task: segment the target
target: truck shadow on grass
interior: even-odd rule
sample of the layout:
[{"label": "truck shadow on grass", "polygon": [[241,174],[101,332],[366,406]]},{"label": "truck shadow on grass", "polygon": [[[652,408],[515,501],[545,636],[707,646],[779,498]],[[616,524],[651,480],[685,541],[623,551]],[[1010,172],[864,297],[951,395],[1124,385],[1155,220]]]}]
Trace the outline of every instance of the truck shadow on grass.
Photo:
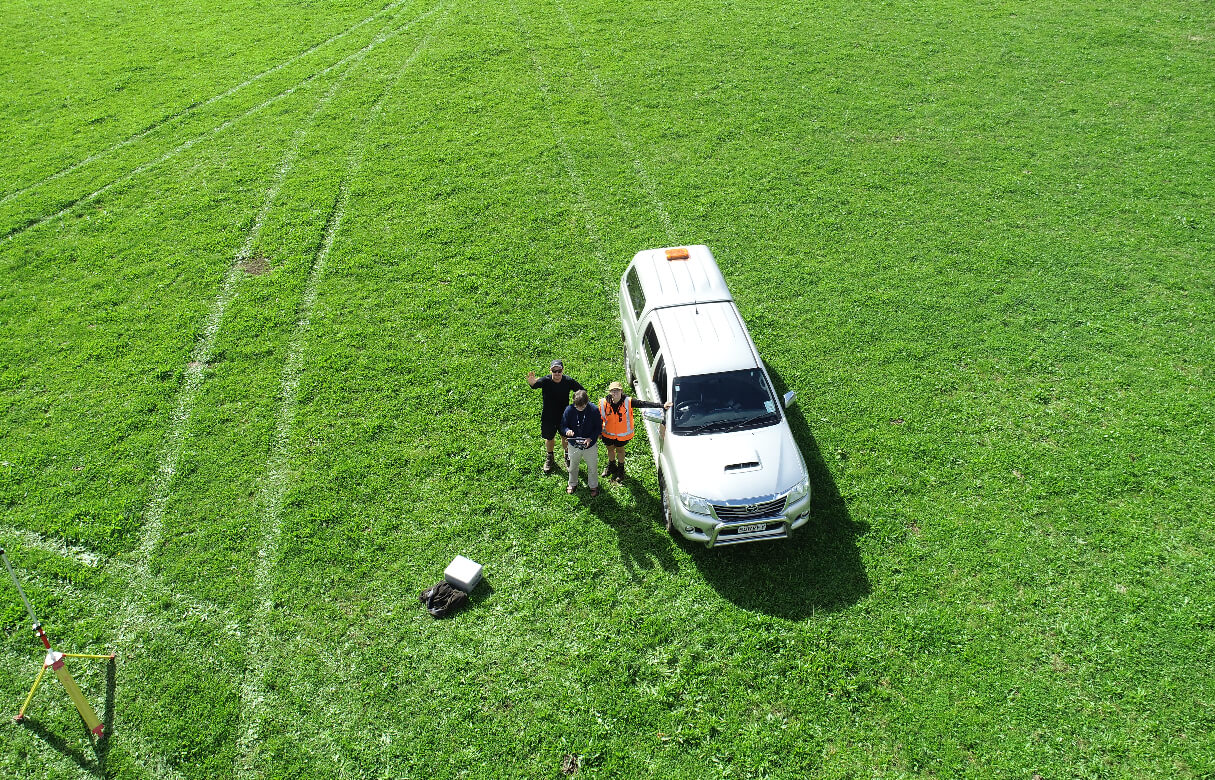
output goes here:
[{"label": "truck shadow on grass", "polygon": [[[744,609],[786,619],[803,619],[822,611],[836,611],[855,604],[870,593],[870,584],[855,540],[869,529],[867,525],[853,521],[799,406],[796,402],[785,410],[794,438],[806,462],[812,489],[811,520],[787,541],[763,542],[711,549],[683,540],[683,544],[709,584],[727,600]],[[776,391],[783,396],[786,389],[781,377],[769,368]]]}]

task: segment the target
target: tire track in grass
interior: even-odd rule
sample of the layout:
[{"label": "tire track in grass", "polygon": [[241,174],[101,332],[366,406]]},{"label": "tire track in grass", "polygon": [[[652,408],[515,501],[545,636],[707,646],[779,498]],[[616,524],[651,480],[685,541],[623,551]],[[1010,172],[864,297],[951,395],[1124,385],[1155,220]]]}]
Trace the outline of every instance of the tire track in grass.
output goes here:
[{"label": "tire track in grass", "polygon": [[1,240],[9,240],[31,229],[63,216],[79,205],[90,202],[114,187],[174,157],[199,143],[231,127],[240,121],[290,96],[301,88],[334,70],[360,58],[381,44],[434,14],[439,5],[437,4],[428,11],[397,28],[382,32],[364,47],[304,79],[293,86],[189,140],[149,162],[140,165],[90,193],[74,200],[56,212],[32,218],[8,231]]},{"label": "tire track in grass", "polygon": [[[144,525],[139,546],[130,565],[130,580],[120,612],[121,617],[115,648],[120,655],[133,643],[133,630],[148,630],[151,615],[139,605],[157,586],[150,569],[151,558],[162,537],[164,512],[170,496],[170,488],[183,447],[187,429],[202,381],[203,372],[211,357],[221,322],[244,274],[243,265],[264,224],[288,171],[296,160],[302,141],[320,113],[329,103],[352,69],[347,69],[318,101],[303,124],[295,133],[264,196],[263,204],[227,272],[221,290],[212,304],[202,337],[190,357],[183,382],[170,418],[170,425],[157,458],[158,466],[144,514]],[[369,47],[356,54],[365,54]]]},{"label": "tire track in grass", "polygon": [[670,244],[675,245],[680,243],[667,210],[659,196],[653,180],[632,143],[628,139],[618,118],[606,99],[606,91],[595,68],[592,64],[562,1],[554,0],[563,22],[579,53],[582,64],[588,73],[592,82],[602,110],[609,120],[618,142],[627,156],[631,159],[635,173],[652,206],[661,221]]},{"label": "tire track in grass", "polygon": [[229,304],[235,296],[237,286],[245,274],[242,265],[260,232],[287,172],[297,155],[303,136],[341,83],[340,78],[317,103],[302,128],[296,131],[265,194],[262,205],[227,271],[220,291],[210,308],[201,339],[195,347],[186,366],[184,379],[170,417],[170,426],[157,457],[157,468],[148,500],[145,506],[143,531],[132,564],[132,586],[123,608],[118,637],[120,645],[129,639],[128,628],[135,617],[135,603],[150,586],[152,576],[149,569],[152,555],[161,540],[164,510],[170,497],[169,487],[174,477],[205,368],[210,361],[221,322]]},{"label": "tire track in grass", "polygon": [[35,532],[6,525],[0,525],[0,537],[8,539],[18,539],[27,547],[38,549],[51,553],[66,559],[70,559],[90,568],[96,568],[99,564],[108,561],[106,557],[82,547],[68,544],[62,540],[47,537]]},{"label": "tire track in grass", "polygon": [[[34,532],[9,526],[0,526],[0,538],[19,540],[26,548],[37,549],[77,563],[87,568],[102,570],[114,569],[129,575],[134,569],[133,565],[128,562],[98,554],[81,547],[67,544],[61,540],[49,538]],[[202,601],[170,589],[159,578],[153,577],[151,581],[154,595],[184,606],[188,616],[193,615],[207,621],[217,617],[223,618],[225,632],[236,639],[241,635],[239,624],[231,610],[209,601]]]},{"label": "tire track in grass", "polygon": [[569,146],[557,123],[549,82],[535,49],[531,27],[518,8],[517,0],[510,0],[510,8],[520,32],[520,36],[529,56],[545,108],[550,128],[557,146],[568,177],[573,187],[578,208],[582,215],[587,235],[591,242],[599,277],[610,302],[614,300],[615,286],[605,252],[605,245],[600,236],[584,184]]},{"label": "tire track in grass", "polygon": [[260,608],[254,621],[245,674],[241,687],[241,714],[249,717],[238,741],[237,769],[240,776],[257,776],[256,767],[266,692],[262,682],[264,671],[259,662],[268,657],[273,639],[268,625],[273,609],[273,576],[277,563],[282,521],[282,502],[290,481],[288,467],[295,455],[291,439],[298,408],[298,391],[304,351],[319,285],[327,259],[348,204],[350,182],[362,167],[368,138],[382,111],[386,98],[394,92],[409,68],[425,49],[446,18],[448,10],[444,9],[433,27],[402,63],[394,79],[383,90],[369,111],[362,130],[352,148],[319,244],[314,256],[294,331],[289,341],[288,354],[280,379],[280,404],[273,450],[266,464],[266,477],[259,502],[263,506],[262,543],[258,551],[253,587]]},{"label": "tire track in grass", "polygon": [[310,54],[345,37],[365,25],[405,4],[411,0],[396,0],[374,14],[325,40],[315,44],[284,61],[202,102],[196,102],[179,111],[157,120],[144,129],[108,147],[41,179],[0,197],[0,206],[29,191],[62,178],[116,151],[137,142],[157,130],[238,92],[298,61]]}]

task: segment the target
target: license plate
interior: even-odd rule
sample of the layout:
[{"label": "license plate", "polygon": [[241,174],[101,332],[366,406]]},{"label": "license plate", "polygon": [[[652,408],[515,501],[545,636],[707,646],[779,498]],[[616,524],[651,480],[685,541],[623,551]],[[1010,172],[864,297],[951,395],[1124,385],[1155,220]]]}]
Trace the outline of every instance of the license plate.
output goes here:
[{"label": "license plate", "polygon": [[738,533],[743,534],[762,532],[766,530],[768,524],[764,523],[759,523],[755,524],[751,524],[738,527]]}]

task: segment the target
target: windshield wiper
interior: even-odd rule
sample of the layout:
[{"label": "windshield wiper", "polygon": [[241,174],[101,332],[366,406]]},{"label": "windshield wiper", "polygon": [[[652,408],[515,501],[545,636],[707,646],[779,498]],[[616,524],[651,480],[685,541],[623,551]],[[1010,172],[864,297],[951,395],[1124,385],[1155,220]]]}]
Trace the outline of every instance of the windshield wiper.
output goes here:
[{"label": "windshield wiper", "polygon": [[711,429],[719,428],[724,431],[732,430],[738,428],[747,426],[766,418],[775,416],[775,412],[765,412],[765,413],[740,420],[720,420],[693,426],[679,428],[676,432],[691,434],[703,433]]},{"label": "windshield wiper", "polygon": [[720,421],[720,420],[693,426],[683,427],[676,429],[678,433],[689,433],[693,434],[700,433],[719,426],[730,426],[734,423],[730,421]]},{"label": "windshield wiper", "polygon": [[728,424],[729,429],[740,428],[752,424],[769,417],[774,417],[776,416],[775,412],[764,412],[764,413],[740,420],[730,421]]}]

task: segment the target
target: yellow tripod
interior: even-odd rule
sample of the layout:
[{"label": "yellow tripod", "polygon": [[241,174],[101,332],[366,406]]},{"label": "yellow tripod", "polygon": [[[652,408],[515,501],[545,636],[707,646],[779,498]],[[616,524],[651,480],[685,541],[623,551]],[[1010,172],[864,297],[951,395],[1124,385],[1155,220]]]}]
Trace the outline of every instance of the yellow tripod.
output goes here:
[{"label": "yellow tripod", "polygon": [[4,550],[0,547],[0,557],[3,561],[33,624],[33,630],[48,651],[41,668],[31,689],[14,720],[20,722],[24,719],[26,710],[42,680],[46,670],[50,667],[59,679],[90,731],[99,738],[104,734],[104,726],[70,674],[63,659],[70,658],[105,659],[113,661],[116,655],[93,655],[62,653],[52,649],[50,642],[36,616],[17,579]]}]

